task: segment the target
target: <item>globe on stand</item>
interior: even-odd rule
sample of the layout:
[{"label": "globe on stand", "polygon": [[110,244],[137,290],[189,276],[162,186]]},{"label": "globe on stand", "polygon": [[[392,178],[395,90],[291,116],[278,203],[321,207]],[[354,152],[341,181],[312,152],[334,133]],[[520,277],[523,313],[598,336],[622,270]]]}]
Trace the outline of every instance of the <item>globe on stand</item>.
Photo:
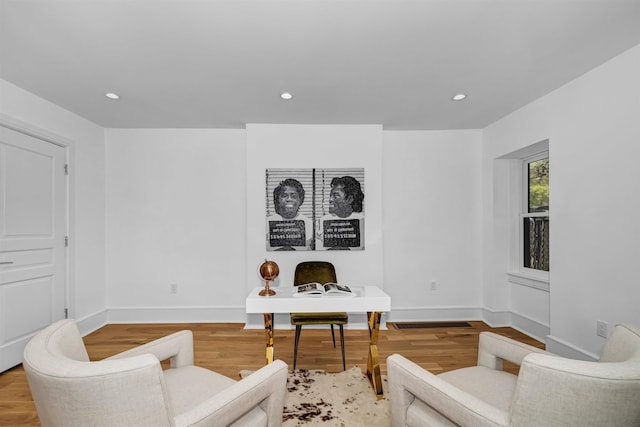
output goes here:
[{"label": "globe on stand", "polygon": [[269,287],[269,282],[274,280],[278,277],[279,273],[279,268],[277,264],[273,261],[269,261],[265,259],[264,263],[262,263],[259,269],[260,275],[265,281],[265,288],[259,292],[259,296],[271,296],[277,293]]}]

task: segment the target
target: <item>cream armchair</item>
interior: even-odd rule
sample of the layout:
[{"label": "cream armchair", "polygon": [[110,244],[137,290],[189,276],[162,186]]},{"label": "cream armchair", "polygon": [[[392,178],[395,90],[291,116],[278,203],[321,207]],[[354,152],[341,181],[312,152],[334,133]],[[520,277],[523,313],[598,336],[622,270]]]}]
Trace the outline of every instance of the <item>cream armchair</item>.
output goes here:
[{"label": "cream armchair", "polygon": [[[567,359],[489,332],[481,332],[477,366],[446,372],[436,376],[401,356],[394,354],[387,359],[387,365],[393,427],[418,426],[546,426],[571,426],[582,427],[597,426],[640,427],[640,330],[629,326],[617,325],[604,349],[599,362],[590,362]],[[518,377],[502,371],[503,359],[521,365]]]},{"label": "cream armchair", "polygon": [[[62,320],[50,326],[36,335],[25,347],[23,365],[42,426],[110,426],[261,426],[281,426],[288,367],[283,361],[276,361],[260,369],[245,379],[238,381],[193,365],[193,339],[191,331],[178,332],[100,361],[90,362],[84,344],[74,321]],[[159,362],[170,358],[170,368],[163,371]]]}]

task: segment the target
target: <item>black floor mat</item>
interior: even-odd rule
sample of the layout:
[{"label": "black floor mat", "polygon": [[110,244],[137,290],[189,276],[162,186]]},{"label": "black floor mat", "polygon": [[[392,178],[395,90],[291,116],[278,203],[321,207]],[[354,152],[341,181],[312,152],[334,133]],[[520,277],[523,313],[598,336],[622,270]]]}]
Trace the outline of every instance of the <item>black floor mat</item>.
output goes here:
[{"label": "black floor mat", "polygon": [[469,328],[473,327],[467,322],[452,321],[454,322],[394,322],[392,323],[396,329],[409,329],[432,328]]}]

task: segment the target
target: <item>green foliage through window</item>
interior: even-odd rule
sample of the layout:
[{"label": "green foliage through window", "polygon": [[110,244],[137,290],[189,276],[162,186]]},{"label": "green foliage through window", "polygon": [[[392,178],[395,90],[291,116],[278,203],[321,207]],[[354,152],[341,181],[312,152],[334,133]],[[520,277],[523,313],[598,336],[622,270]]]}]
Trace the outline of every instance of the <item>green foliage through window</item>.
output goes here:
[{"label": "green foliage through window", "polygon": [[529,191],[529,197],[528,212],[536,212],[547,211],[549,208],[549,158],[539,160],[528,163]]}]

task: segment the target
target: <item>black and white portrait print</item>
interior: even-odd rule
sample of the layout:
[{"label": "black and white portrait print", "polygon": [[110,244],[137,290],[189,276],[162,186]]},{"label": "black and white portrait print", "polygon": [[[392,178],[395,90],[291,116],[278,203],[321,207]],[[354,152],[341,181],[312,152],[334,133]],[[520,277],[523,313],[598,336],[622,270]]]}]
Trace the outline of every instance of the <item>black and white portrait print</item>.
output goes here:
[{"label": "black and white portrait print", "polygon": [[266,243],[268,251],[299,250],[364,250],[364,168],[313,168],[311,169],[266,169]]}]

